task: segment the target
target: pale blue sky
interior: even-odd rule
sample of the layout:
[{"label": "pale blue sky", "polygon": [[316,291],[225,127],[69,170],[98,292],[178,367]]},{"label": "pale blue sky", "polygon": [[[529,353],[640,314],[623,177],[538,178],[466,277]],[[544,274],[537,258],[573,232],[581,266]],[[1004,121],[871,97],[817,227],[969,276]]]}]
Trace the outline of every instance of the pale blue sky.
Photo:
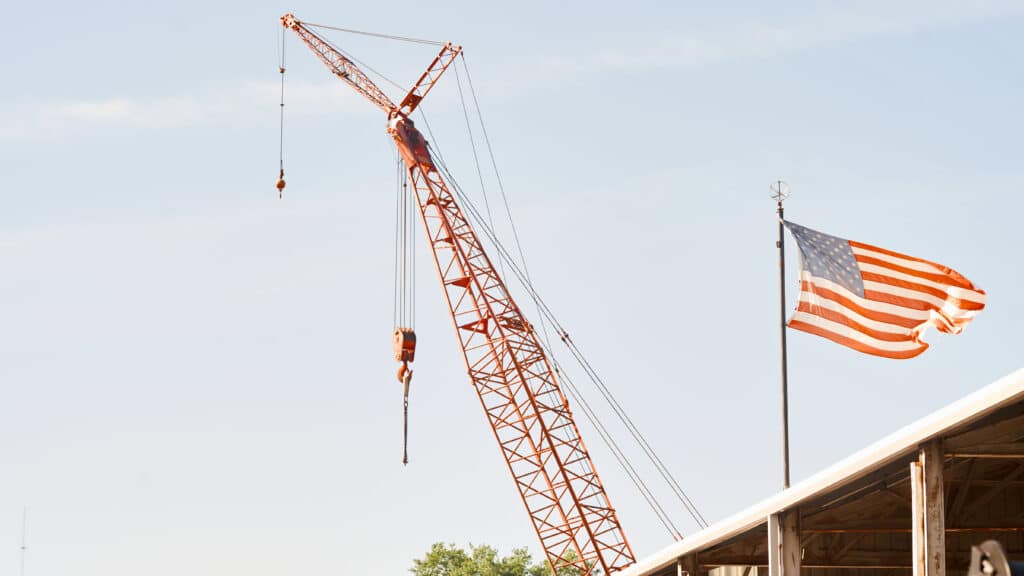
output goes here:
[{"label": "pale blue sky", "polygon": [[[867,357],[804,333],[790,333],[792,467],[796,481],[1022,365],[1022,134],[1024,2],[636,3],[325,3],[25,3],[6,9],[4,92],[0,97],[0,156],[4,157],[0,245],[0,574],[17,574],[22,506],[29,506],[30,576],[160,576],[400,574],[436,540],[538,548],[529,523],[463,368],[434,272],[421,257],[416,375],[411,400],[411,464],[401,467],[401,402],[390,351],[393,153],[381,113],[326,73],[316,59],[289,37],[285,199],[277,200],[277,18],[287,10],[308,21],[461,43],[466,54],[536,285],[709,520],[721,519],[779,488],[778,322],[774,208],[767,185],[780,176],[793,185],[787,216],[812,228],[943,262],[989,292],[989,306],[961,336],[927,334],[933,348],[912,361]],[[580,425],[634,550],[642,557],[671,542],[589,426]],[[424,104],[440,144],[461,184],[480,198],[451,74]],[[408,84],[433,57],[433,49],[331,35],[370,64]],[[789,242],[790,288],[795,288],[795,251]],[[696,527],[674,508],[685,533]]]}]

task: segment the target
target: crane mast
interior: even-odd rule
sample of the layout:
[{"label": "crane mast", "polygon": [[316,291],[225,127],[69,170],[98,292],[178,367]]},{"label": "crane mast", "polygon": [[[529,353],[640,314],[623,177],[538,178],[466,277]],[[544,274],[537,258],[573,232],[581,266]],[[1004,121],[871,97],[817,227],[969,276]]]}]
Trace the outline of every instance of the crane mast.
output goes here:
[{"label": "crane mast", "polygon": [[580,434],[567,401],[534,329],[512,298],[479,239],[435,165],[425,140],[408,117],[462,49],[447,43],[399,106],[394,104],[352,62],[290,14],[280,18],[335,74],[388,114],[387,132],[392,136],[404,162],[461,347],[467,371],[552,569],[573,565],[583,574],[618,572],[636,561]]}]

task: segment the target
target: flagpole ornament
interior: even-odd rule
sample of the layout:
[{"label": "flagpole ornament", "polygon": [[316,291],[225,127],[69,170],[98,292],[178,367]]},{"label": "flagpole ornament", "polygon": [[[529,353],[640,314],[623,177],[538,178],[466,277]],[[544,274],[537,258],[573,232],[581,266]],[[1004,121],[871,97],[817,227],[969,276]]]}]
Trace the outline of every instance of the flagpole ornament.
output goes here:
[{"label": "flagpole ornament", "polygon": [[780,206],[790,195],[790,185],[781,179],[774,182],[769,186],[772,193],[771,196]]},{"label": "flagpole ornament", "polygon": [[781,179],[775,181],[770,185],[771,197],[779,203],[784,202],[790,195],[790,185]]}]

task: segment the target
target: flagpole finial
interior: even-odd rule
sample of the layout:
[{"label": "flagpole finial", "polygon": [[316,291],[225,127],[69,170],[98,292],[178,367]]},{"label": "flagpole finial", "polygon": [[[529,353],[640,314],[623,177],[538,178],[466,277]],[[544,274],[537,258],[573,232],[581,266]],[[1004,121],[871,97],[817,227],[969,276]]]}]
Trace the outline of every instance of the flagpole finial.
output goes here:
[{"label": "flagpole finial", "polygon": [[769,186],[772,193],[771,196],[780,206],[790,195],[790,188],[787,182],[778,179]]}]

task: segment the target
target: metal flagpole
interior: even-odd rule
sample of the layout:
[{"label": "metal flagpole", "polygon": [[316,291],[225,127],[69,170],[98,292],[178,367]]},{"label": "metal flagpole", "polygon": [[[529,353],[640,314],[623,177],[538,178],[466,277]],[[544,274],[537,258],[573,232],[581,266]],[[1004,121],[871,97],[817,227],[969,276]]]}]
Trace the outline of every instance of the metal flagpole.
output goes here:
[{"label": "metal flagpole", "polygon": [[790,485],[789,455],[788,413],[787,362],[786,323],[785,274],[784,239],[784,229],[783,220],[784,216],[783,203],[789,196],[789,186],[784,181],[778,180],[770,186],[773,199],[777,200],[778,228],[778,234],[777,247],[779,251],[779,281],[780,303],[781,355],[782,426],[783,446],[783,489],[788,489]]}]

